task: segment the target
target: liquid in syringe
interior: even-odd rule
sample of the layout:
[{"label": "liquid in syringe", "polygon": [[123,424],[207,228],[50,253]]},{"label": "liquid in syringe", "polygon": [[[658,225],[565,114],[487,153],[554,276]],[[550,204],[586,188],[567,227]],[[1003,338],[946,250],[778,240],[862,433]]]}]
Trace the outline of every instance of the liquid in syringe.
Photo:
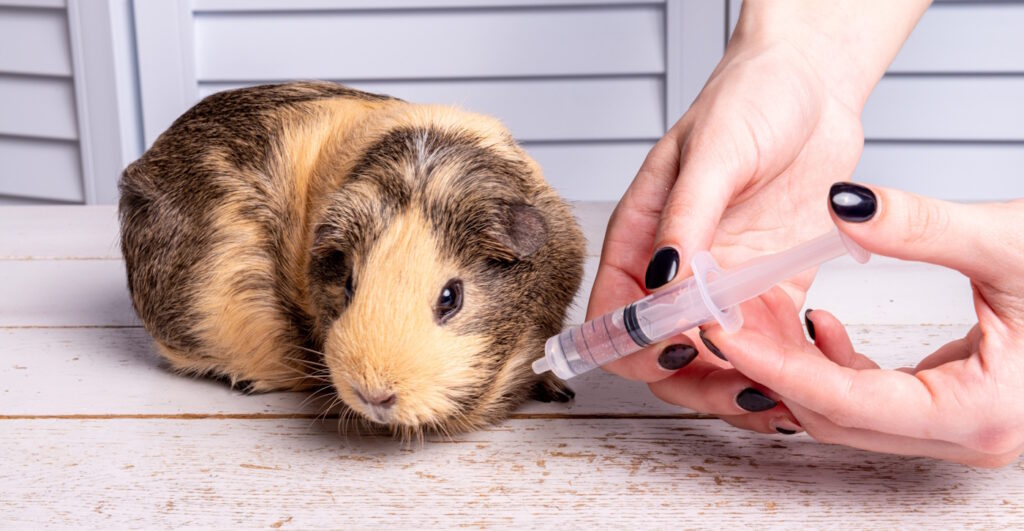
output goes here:
[{"label": "liquid in syringe", "polygon": [[843,234],[833,231],[791,249],[772,255],[758,258],[727,271],[721,270],[708,252],[697,253],[691,264],[694,275],[679,284],[578,326],[572,327],[549,339],[545,347],[545,357],[534,362],[533,369],[538,374],[550,370],[563,379],[571,378],[711,321],[718,321],[726,331],[736,331],[742,324],[742,318],[737,305],[763,293],[776,284],[824,262],[848,253],[861,263],[867,262],[870,254]]}]

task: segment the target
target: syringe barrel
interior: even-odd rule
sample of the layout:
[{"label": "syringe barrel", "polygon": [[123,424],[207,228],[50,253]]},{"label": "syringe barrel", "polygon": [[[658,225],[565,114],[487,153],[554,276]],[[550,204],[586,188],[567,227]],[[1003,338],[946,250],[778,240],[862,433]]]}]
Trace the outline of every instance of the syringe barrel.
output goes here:
[{"label": "syringe barrel", "polygon": [[717,320],[725,330],[737,330],[743,322],[736,305],[759,295],[775,284],[828,260],[849,253],[859,262],[865,263],[871,255],[850,239],[836,230],[786,251],[755,259],[728,271],[722,271],[707,252],[697,253],[690,265],[696,275],[675,286],[648,296],[630,305],[578,326],[572,327],[546,341],[545,358],[534,365],[535,371],[551,370],[564,380],[573,377],[713,320]]},{"label": "syringe barrel", "polygon": [[681,332],[696,327],[713,319],[701,299],[693,277],[668,290],[650,295],[634,303],[577,326],[571,327],[547,341],[545,352],[549,367],[558,376],[564,379],[573,377],[667,339]]}]

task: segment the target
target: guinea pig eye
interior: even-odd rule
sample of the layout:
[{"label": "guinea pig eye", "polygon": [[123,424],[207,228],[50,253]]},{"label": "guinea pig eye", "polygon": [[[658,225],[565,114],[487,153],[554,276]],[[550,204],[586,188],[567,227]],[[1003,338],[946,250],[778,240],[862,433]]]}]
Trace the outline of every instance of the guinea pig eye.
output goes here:
[{"label": "guinea pig eye", "polygon": [[346,279],[345,284],[345,293],[348,300],[352,299],[354,295],[354,283],[353,279],[354,275],[353,274],[349,274]]},{"label": "guinea pig eye", "polygon": [[443,324],[461,309],[463,297],[463,285],[460,279],[450,279],[442,289],[438,298],[436,309],[436,314],[439,324]]}]

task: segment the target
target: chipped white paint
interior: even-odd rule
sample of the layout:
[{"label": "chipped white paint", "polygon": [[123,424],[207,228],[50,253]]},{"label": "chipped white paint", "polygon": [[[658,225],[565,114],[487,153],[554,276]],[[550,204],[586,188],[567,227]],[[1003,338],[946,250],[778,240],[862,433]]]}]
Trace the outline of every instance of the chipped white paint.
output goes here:
[{"label": "chipped white paint", "polygon": [[[81,527],[405,527],[502,526],[643,527],[812,526],[866,527],[949,526],[1011,527],[1023,521],[1024,461],[999,470],[977,470],[929,460],[879,455],[814,443],[805,436],[765,436],[744,432],[656,401],[645,387],[597,371],[573,382],[579,396],[573,404],[527,404],[500,426],[450,439],[436,438],[409,447],[376,435],[337,435],[335,418],[317,422],[320,403],[303,403],[303,394],[283,393],[245,396],[217,382],[179,377],[166,371],[131,311],[118,252],[114,208],[8,207],[0,209],[0,441],[5,461],[0,470],[0,510],[6,527],[72,526]],[[881,259],[866,268],[840,262],[824,267],[809,297],[810,306],[831,309],[845,320],[859,349],[889,367],[907,365],[970,327],[969,292],[961,276],[939,269]],[[587,279],[571,319],[581,320],[611,203],[574,205],[589,242]]]}]

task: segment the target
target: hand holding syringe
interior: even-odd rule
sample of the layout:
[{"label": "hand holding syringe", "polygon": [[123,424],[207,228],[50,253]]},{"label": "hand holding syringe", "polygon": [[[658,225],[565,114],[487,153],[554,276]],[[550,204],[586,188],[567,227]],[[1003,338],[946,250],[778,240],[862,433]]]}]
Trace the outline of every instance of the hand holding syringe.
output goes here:
[{"label": "hand holding syringe", "polygon": [[648,296],[623,308],[566,330],[546,342],[545,357],[533,362],[533,371],[539,374],[550,370],[562,379],[569,379],[708,322],[716,319],[726,331],[737,331],[743,323],[738,305],[767,291],[773,286],[801,272],[848,253],[860,263],[865,263],[871,255],[854,242],[834,229],[826,234],[783,252],[754,259],[727,271],[722,271],[708,252],[699,252],[691,261],[693,276],[673,287]]}]

